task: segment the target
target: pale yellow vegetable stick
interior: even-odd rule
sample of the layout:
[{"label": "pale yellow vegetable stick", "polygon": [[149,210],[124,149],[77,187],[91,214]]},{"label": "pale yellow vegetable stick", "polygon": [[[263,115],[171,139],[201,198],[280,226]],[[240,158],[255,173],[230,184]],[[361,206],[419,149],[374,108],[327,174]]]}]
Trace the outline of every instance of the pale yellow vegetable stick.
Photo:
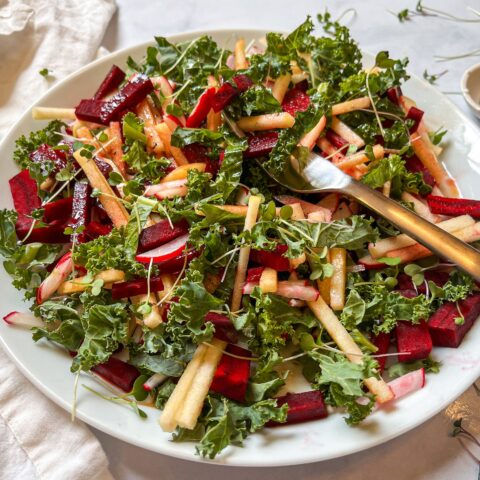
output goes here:
[{"label": "pale yellow vegetable stick", "polygon": [[240,70],[248,68],[248,62],[245,55],[245,42],[243,38],[241,38],[235,43],[234,54],[234,64],[235,70]]},{"label": "pale yellow vegetable stick", "polygon": [[272,88],[272,94],[275,99],[281,104],[288,89],[291,80],[291,76],[289,73],[282,75],[276,79]]},{"label": "pale yellow vegetable stick", "polygon": [[324,129],[326,125],[326,118],[324,114],[317,124],[308,132],[302,137],[299,143],[299,146],[307,147],[311,151],[315,145],[315,143],[320,135]]},{"label": "pale yellow vegetable stick", "polygon": [[[348,332],[339,320],[335,314],[325,302],[321,296],[314,302],[306,302],[319,321],[324,327],[340,349],[344,352],[349,361],[356,364],[361,364],[363,361],[363,354]],[[370,392],[375,395],[378,403],[384,403],[393,399],[394,395],[389,386],[381,379],[372,378],[365,379],[364,382]]]},{"label": "pale yellow vegetable stick", "polygon": [[342,310],[345,305],[346,272],[346,250],[343,248],[332,248],[330,251],[331,259],[331,263],[333,267],[333,274],[331,278],[330,291],[330,305],[333,310],[338,311]]},{"label": "pale yellow vegetable stick", "polygon": [[151,292],[149,297],[145,294],[137,295],[130,298],[132,302],[136,305],[142,304],[148,302],[151,307],[151,311],[143,316],[143,324],[147,327],[151,329],[155,328],[162,322],[162,318],[161,313],[157,305],[157,298],[154,292]]},{"label": "pale yellow vegetable stick", "polygon": [[153,153],[158,156],[162,154],[165,151],[163,143],[156,129],[155,130],[156,122],[152,110],[146,98],[137,105],[135,110],[138,116],[143,120],[144,124],[144,130],[147,140],[147,147],[148,151]]},{"label": "pale yellow vegetable stick", "polygon": [[331,129],[349,143],[349,144],[357,146],[358,148],[362,148],[365,144],[365,141],[353,130],[351,128],[336,117],[333,117],[331,121]]},{"label": "pale yellow vegetable stick", "polygon": [[165,176],[159,183],[165,183],[176,180],[184,179],[188,177],[188,171],[194,169],[195,169],[201,172],[204,172],[206,168],[206,163],[189,163],[191,164],[182,165],[178,167]]},{"label": "pale yellow vegetable stick", "polygon": [[240,118],[237,123],[239,128],[244,131],[256,131],[269,130],[279,128],[289,128],[293,126],[295,122],[295,118],[285,111],[281,113],[274,113]]},{"label": "pale yellow vegetable stick", "polygon": [[106,179],[101,172],[93,159],[88,159],[81,154],[81,150],[76,150],[73,155],[75,159],[84,171],[92,187],[97,189],[102,193],[100,196],[100,201],[115,227],[119,227],[128,224],[129,215],[123,204],[114,192]]},{"label": "pale yellow vegetable stick", "polygon": [[179,380],[168,400],[159,419],[159,423],[162,429],[167,432],[170,432],[174,431],[178,424],[176,417],[177,411],[182,408],[185,398],[189,393],[192,382],[198,371],[207,352],[208,346],[201,344],[197,348],[191,360]]},{"label": "pale yellow vegetable stick", "polygon": [[[236,273],[233,290],[231,305],[231,311],[235,312],[240,309],[242,296],[242,288],[245,280],[248,263],[250,252],[250,247],[242,247],[240,250]],[[261,197],[252,195],[249,199],[247,212],[244,227],[244,231],[248,231],[252,229],[256,222],[261,201]]]},{"label": "pale yellow vegetable stick", "polygon": [[[343,160],[337,163],[337,167],[345,171],[350,169],[356,166],[369,162],[370,160],[366,154],[362,151],[348,156]],[[384,149],[382,145],[374,145],[372,149],[373,150],[373,154],[376,159],[384,158]]]},{"label": "pale yellow vegetable stick", "polygon": [[43,107],[33,107],[31,112],[33,120],[54,120],[58,119],[63,120],[76,120],[75,109],[71,108],[65,108]]},{"label": "pale yellow vegetable stick", "polygon": [[269,267],[266,267],[261,274],[259,282],[259,286],[263,293],[273,293],[277,291],[278,283],[278,278],[277,271]]},{"label": "pale yellow vegetable stick", "polygon": [[207,346],[207,351],[203,358],[201,363],[189,387],[188,394],[185,398],[179,410],[177,410],[176,417],[179,427],[186,428],[192,430],[196,425],[202,409],[216,370],[226,347],[227,343],[218,339],[214,338],[211,341],[211,346]]},{"label": "pale yellow vegetable stick", "polygon": [[371,102],[369,97],[363,97],[351,100],[337,104],[332,107],[332,113],[331,111],[332,116],[335,116],[343,114],[362,109],[366,109],[371,106]]},{"label": "pale yellow vegetable stick", "polygon": [[[84,291],[90,286],[90,282],[86,281],[86,277],[78,277],[73,280],[64,282],[57,290],[60,295],[65,295]],[[103,280],[105,286],[117,282],[122,282],[125,278],[125,274],[122,270],[110,269],[98,273],[94,278],[96,280]]]}]

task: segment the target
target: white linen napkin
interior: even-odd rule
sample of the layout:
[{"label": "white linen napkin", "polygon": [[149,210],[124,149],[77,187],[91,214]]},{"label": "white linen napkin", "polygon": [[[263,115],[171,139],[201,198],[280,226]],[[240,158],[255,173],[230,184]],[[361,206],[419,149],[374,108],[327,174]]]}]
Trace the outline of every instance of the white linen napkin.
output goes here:
[{"label": "white linen napkin", "polygon": [[[24,110],[54,83],[95,58],[107,26],[116,8],[114,0],[0,0],[0,138]],[[0,480],[58,480],[113,480],[108,468],[108,461],[99,442],[84,423],[78,420],[72,423],[69,414],[51,402],[24,377],[0,348]],[[46,67],[51,73],[47,79],[38,72]]]}]

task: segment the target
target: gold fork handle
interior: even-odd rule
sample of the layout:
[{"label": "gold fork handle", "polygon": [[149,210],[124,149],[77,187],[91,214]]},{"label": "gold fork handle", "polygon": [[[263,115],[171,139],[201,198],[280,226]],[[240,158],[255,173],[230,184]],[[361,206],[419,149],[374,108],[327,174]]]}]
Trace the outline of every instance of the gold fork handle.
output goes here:
[{"label": "gold fork handle", "polygon": [[341,188],[341,193],[352,197],[368,208],[389,221],[399,229],[439,256],[453,263],[480,282],[480,252],[469,245],[421,217],[377,191],[363,184],[352,179],[345,188]]}]

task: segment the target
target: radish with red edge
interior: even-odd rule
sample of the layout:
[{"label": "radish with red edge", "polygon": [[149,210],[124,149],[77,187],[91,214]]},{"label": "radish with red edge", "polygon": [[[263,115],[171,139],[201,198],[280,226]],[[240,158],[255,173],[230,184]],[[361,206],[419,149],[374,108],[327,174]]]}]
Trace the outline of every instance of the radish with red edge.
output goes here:
[{"label": "radish with red edge", "polygon": [[188,234],[185,234],[178,237],[171,241],[151,250],[136,255],[136,261],[143,263],[149,263],[153,260],[153,263],[160,263],[174,258],[181,254],[185,250],[188,239]]},{"label": "radish with red edge", "polygon": [[40,318],[36,317],[30,312],[19,312],[15,311],[10,313],[3,317],[3,319],[8,325],[27,327],[31,328],[35,327],[44,328],[44,323]]},{"label": "radish with red edge", "polygon": [[37,303],[41,304],[52,296],[60,286],[63,282],[64,283],[73,270],[74,265],[73,262],[71,252],[68,252],[58,261],[55,267],[49,275],[43,281],[37,289],[36,298]]},{"label": "radish with red edge", "polygon": [[388,385],[394,394],[394,399],[397,400],[409,394],[419,390],[424,387],[426,382],[425,377],[425,371],[423,367],[419,369],[408,373],[389,382],[388,381]]},{"label": "radish with red edge", "polygon": [[143,388],[144,390],[149,392],[160,385],[165,382],[168,378],[167,376],[159,373],[155,373],[143,384]]},{"label": "radish with red edge", "polygon": [[277,290],[275,293],[281,296],[288,298],[293,298],[309,302],[313,302],[317,300],[319,296],[319,291],[313,287],[309,285],[301,284],[301,282],[287,281],[279,281],[278,284]]},{"label": "radish with red edge", "polygon": [[188,179],[184,178],[185,179],[174,180],[154,185],[148,185],[144,193],[145,196],[151,196],[155,195],[160,194],[165,191],[176,188],[181,187],[187,184]]},{"label": "radish with red edge", "polygon": [[287,418],[286,422],[280,423],[271,421],[266,424],[270,427],[292,424],[324,418],[328,416],[328,411],[321,392],[316,390],[299,393],[288,393],[287,395],[276,398],[277,407],[281,407],[284,403],[288,405]]},{"label": "radish with red edge", "polygon": [[372,257],[371,255],[366,255],[358,260],[359,264],[363,266],[368,270],[385,268],[385,264],[380,262]]},{"label": "radish with red edge", "polygon": [[191,113],[186,121],[186,128],[198,128],[206,118],[208,113],[212,107],[212,101],[215,95],[216,91],[215,87],[211,87],[206,90],[199,98]]}]

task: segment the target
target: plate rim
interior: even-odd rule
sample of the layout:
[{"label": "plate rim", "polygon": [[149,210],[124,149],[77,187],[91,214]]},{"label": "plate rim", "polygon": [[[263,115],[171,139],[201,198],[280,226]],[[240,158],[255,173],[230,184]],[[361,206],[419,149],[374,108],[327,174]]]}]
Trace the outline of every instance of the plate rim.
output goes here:
[{"label": "plate rim", "polygon": [[[190,454],[179,449],[174,452],[158,448],[162,444],[150,444],[142,441],[99,421],[93,416],[86,414],[79,408],[76,416],[87,424],[115,438],[144,449],[179,459],[214,465],[233,467],[264,468],[275,466],[300,465],[325,461],[346,456],[376,447],[392,440],[425,423],[449,405],[454,400],[447,398],[412,423],[396,430],[379,438],[372,434],[372,441],[362,443],[356,448],[352,448],[347,452],[341,452],[322,458],[311,456],[307,459],[278,461],[274,464],[270,460],[265,463],[257,460],[246,463],[244,459],[240,462],[227,460],[228,464],[219,459],[210,460],[194,455],[193,447]],[[13,135],[15,131],[31,113],[31,109],[36,106],[41,105],[45,98],[54,94],[59,89],[73,80],[79,75],[115,57],[128,54],[132,51],[153,45],[154,41],[146,41],[116,50],[96,59],[71,73],[54,85],[35,100],[19,115],[17,119],[0,140],[0,151],[9,143],[14,140]],[[55,391],[51,389],[29,370],[27,366],[19,360],[0,332],[0,344],[14,364],[30,382],[48,398],[63,409],[69,412],[71,408],[71,404],[59,396]],[[265,28],[231,27],[220,28],[187,30],[165,35],[170,41],[179,41],[178,37],[191,37],[205,35],[220,35],[231,34],[233,39],[236,36],[253,34],[259,37],[272,30]],[[410,77],[443,100],[461,119],[466,124],[480,135],[480,127],[449,98],[428,82],[411,72]],[[473,373],[465,374],[464,381],[459,383],[455,391],[455,399],[468,389],[480,374],[480,365],[471,372],[476,372],[475,379]],[[362,54],[372,58],[371,53],[363,49]],[[465,377],[474,380],[466,382]]]}]

